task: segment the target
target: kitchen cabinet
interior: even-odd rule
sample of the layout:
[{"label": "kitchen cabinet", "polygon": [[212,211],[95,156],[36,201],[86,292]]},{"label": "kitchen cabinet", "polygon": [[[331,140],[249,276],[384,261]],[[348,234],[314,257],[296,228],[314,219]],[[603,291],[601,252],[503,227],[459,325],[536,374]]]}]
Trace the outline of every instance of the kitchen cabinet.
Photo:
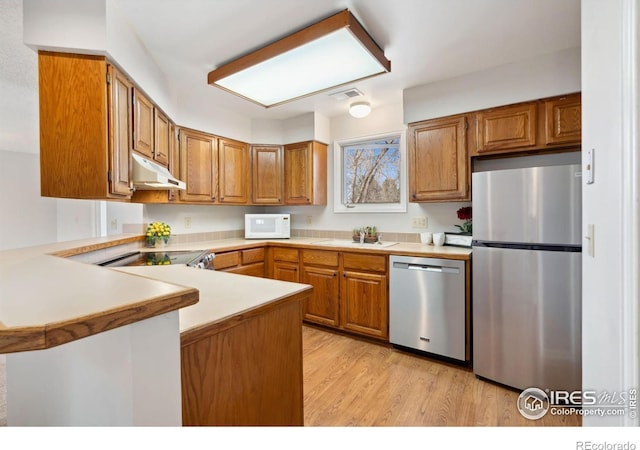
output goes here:
[{"label": "kitchen cabinet", "polygon": [[131,143],[131,97],[132,83],[103,56],[95,56],[39,51],[38,58],[39,85],[41,196],[87,199],[129,199],[132,191],[130,161]]},{"label": "kitchen cabinet", "polygon": [[170,121],[167,116],[163,113],[158,108],[154,108],[154,136],[153,159],[158,163],[166,167],[167,167],[169,162],[171,145],[170,146],[171,137],[170,133],[171,133]]},{"label": "kitchen cabinet", "polygon": [[304,306],[304,319],[308,321],[339,328],[339,298],[340,294],[339,283],[339,253],[334,251],[310,250],[304,249],[302,253],[302,275],[301,282],[314,286],[314,290]]},{"label": "kitchen cabinet", "polygon": [[534,146],[536,141],[537,107],[536,102],[525,103],[484,110],[477,113],[477,150],[478,154],[499,150],[507,150]]},{"label": "kitchen cabinet", "polygon": [[309,141],[284,145],[284,203],[290,205],[326,205],[327,181],[327,145],[316,141]]},{"label": "kitchen cabinet", "polygon": [[470,199],[467,142],[468,117],[463,115],[412,123],[408,127],[409,160],[408,165],[410,202],[418,202],[464,201]]},{"label": "kitchen cabinet", "polygon": [[305,304],[304,317],[306,321],[328,326],[366,336],[384,340],[388,339],[388,300],[387,259],[385,255],[302,249],[302,275],[301,282],[313,285],[315,289]]},{"label": "kitchen cabinet", "polygon": [[158,108],[138,89],[133,87],[133,149],[144,156],[166,167],[169,161],[170,143],[170,119]]},{"label": "kitchen cabinet", "polygon": [[269,247],[270,261],[270,277],[277,280],[283,281],[296,282],[300,282],[299,261],[299,250],[297,249],[276,247]]},{"label": "kitchen cabinet", "polygon": [[361,334],[384,339],[388,339],[388,292],[386,256],[343,253],[343,268],[341,284],[341,323],[343,329]]},{"label": "kitchen cabinet", "polygon": [[214,270],[236,273],[246,275],[261,277],[265,277],[265,250],[263,246],[257,248],[240,250],[217,253],[213,263]]},{"label": "kitchen cabinet", "polygon": [[249,152],[247,144],[219,137],[191,129],[181,128],[179,133],[180,177],[186,184],[186,190],[180,191],[179,201],[214,204],[247,204],[249,196],[248,190]]},{"label": "kitchen cabinet", "polygon": [[219,160],[218,164],[219,172],[218,176],[219,184],[219,195],[218,202],[225,204],[247,204],[249,200],[249,149],[248,144],[224,138],[218,138],[218,148]]},{"label": "kitchen cabinet", "polygon": [[574,93],[565,95],[540,99],[533,101],[493,108],[476,112],[477,132],[477,145],[471,148],[471,156],[544,152],[562,150],[568,147],[581,146],[581,93]]},{"label": "kitchen cabinet", "polygon": [[151,101],[134,86],[133,91],[133,141],[132,148],[142,155],[150,159],[154,159],[154,107]]},{"label": "kitchen cabinet", "polygon": [[179,197],[180,201],[210,203],[215,202],[218,192],[218,153],[217,138],[212,135],[189,129],[181,128],[179,133],[180,145],[180,179],[186,183],[186,189],[180,191]]},{"label": "kitchen cabinet", "polygon": [[284,176],[283,155],[283,147],[270,145],[253,145],[251,149],[252,195],[252,204],[258,204],[275,205],[282,204],[283,196],[283,180]]},{"label": "kitchen cabinet", "polygon": [[549,99],[544,102],[545,108],[545,142],[547,145],[560,144],[574,144],[579,145],[581,141],[581,93]]}]

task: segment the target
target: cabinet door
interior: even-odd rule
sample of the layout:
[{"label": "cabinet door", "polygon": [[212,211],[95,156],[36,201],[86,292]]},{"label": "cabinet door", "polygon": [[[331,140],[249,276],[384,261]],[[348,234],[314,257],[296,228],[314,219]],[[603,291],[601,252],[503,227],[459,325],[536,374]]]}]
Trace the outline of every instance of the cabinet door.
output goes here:
[{"label": "cabinet door", "polygon": [[217,140],[213,136],[191,130],[180,129],[180,177],[186,184],[186,189],[180,191],[180,200],[196,202],[215,202],[217,194],[217,175],[218,171],[217,162]]},{"label": "cabinet door", "polygon": [[575,94],[569,96],[552,99],[545,101],[545,111],[546,115],[545,126],[546,145],[565,144],[579,144],[581,141],[581,94]]},{"label": "cabinet door", "polygon": [[133,91],[133,102],[134,106],[133,115],[133,149],[149,158],[153,158],[154,118],[154,109],[153,105],[141,92],[134,88]]},{"label": "cabinet door", "polygon": [[171,139],[170,132],[170,124],[169,120],[162,112],[157,109],[154,109],[154,128],[155,132],[153,158],[154,156],[155,161],[164,166],[168,166],[169,161],[170,139]]},{"label": "cabinet door", "polygon": [[248,204],[249,170],[249,150],[247,144],[235,141],[224,139],[219,139],[219,203]]},{"label": "cabinet door", "polygon": [[385,275],[345,271],[342,278],[341,295],[341,327],[346,330],[384,339],[388,338],[388,312],[387,289],[387,280]]},{"label": "cabinet door", "polygon": [[312,141],[285,145],[284,150],[284,200],[285,204],[298,205],[326,205],[327,177],[327,145],[318,142]]},{"label": "cabinet door", "polygon": [[452,118],[431,120],[413,124],[409,127],[409,183],[411,202],[463,200],[469,199],[466,136],[466,117],[454,117]]},{"label": "cabinet door", "polygon": [[113,66],[109,64],[108,69],[110,83],[109,88],[109,122],[110,126],[109,143],[109,189],[111,194],[126,196],[131,196],[131,175],[130,171],[131,149],[131,113],[132,83],[118,70]]},{"label": "cabinet door", "polygon": [[302,277],[301,282],[312,285],[314,289],[304,306],[304,319],[316,323],[337,327],[339,323],[339,310],[338,306],[339,296],[339,278],[337,269],[313,267],[303,266]]},{"label": "cabinet door", "polygon": [[297,263],[283,262],[279,261],[275,261],[272,265],[273,269],[273,279],[279,280],[281,281],[298,282],[300,281],[299,272]]},{"label": "cabinet door", "polygon": [[490,152],[536,146],[536,132],[537,120],[536,116],[537,106],[535,102],[513,105],[481,111],[477,115],[477,152],[481,154]]},{"label": "cabinet door", "polygon": [[309,143],[301,143],[288,145],[284,147],[285,196],[285,203],[290,204],[311,204],[311,198],[312,176],[311,151]]},{"label": "cabinet door", "polygon": [[282,192],[283,179],[284,175],[283,168],[283,148],[280,146],[251,146],[251,153],[252,179],[252,202],[255,204],[282,204],[283,193]]}]

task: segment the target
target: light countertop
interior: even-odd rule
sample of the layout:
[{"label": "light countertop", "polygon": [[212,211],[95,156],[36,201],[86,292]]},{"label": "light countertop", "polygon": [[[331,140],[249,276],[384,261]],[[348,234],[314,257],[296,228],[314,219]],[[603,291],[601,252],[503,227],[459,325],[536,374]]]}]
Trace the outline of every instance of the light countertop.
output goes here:
[{"label": "light countertop", "polygon": [[271,302],[305,292],[312,288],[308,285],[215,271],[190,268],[185,265],[170,265],[168,266],[138,266],[113,268],[114,270],[177,284],[182,284],[197,288],[200,294],[200,301],[196,304],[183,308],[179,312],[181,333],[187,332],[200,327],[225,320]]},{"label": "light countertop", "polygon": [[[372,244],[356,244],[348,240],[340,240],[328,238],[299,238],[263,240],[241,238],[207,241],[199,241],[176,244],[169,243],[165,250],[209,250],[215,252],[231,251],[265,245],[286,246],[327,250],[371,253],[372,252],[393,255],[399,255],[467,260],[471,259],[472,249],[452,246],[438,246],[416,243],[407,243],[403,242],[389,243],[385,242],[384,245]],[[145,249],[151,251],[155,249]]]},{"label": "light countertop", "polygon": [[[0,353],[47,348],[170,311],[195,304],[200,294],[207,298],[214,296],[221,301],[214,304],[209,301],[181,313],[181,328],[185,330],[197,326],[202,314],[211,314],[211,320],[219,320],[267,301],[308,288],[304,285],[223,273],[214,273],[176,266],[163,273],[162,277],[142,269],[134,276],[135,270],[113,270],[64,258],[70,256],[124,244],[141,243],[143,237],[139,235],[122,235],[73,241],[10,250],[0,251]],[[415,243],[371,244],[358,245],[344,239],[344,245],[335,239],[319,238],[296,238],[277,240],[247,240],[238,238],[210,241],[199,241],[169,245],[166,250],[208,250],[219,252],[269,245],[356,252],[391,254],[470,260],[471,249],[446,246],[440,247]]]}]

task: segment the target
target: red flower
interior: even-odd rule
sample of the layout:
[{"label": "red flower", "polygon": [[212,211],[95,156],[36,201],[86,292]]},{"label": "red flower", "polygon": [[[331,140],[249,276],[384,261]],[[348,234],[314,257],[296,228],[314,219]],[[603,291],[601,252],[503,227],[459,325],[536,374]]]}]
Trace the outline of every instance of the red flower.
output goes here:
[{"label": "red flower", "polygon": [[463,207],[457,210],[457,215],[459,219],[464,221],[469,220],[472,218],[472,207],[468,206],[467,207]]}]

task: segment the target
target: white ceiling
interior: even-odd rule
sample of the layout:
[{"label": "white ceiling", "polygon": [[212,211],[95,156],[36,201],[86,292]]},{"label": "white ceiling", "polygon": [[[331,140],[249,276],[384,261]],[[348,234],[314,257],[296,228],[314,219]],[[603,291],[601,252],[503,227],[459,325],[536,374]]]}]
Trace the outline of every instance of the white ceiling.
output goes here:
[{"label": "white ceiling", "polygon": [[349,100],[337,101],[327,96],[337,89],[266,110],[214,87],[206,86],[207,73],[218,66],[346,8],[350,10],[384,51],[392,66],[390,73],[350,85],[359,88],[373,107],[401,101],[403,89],[433,82],[580,45],[580,0],[117,0],[119,7],[165,75],[177,95],[193,95],[206,87],[208,99],[217,105],[253,118],[282,119],[313,111],[330,117],[346,113]]}]

